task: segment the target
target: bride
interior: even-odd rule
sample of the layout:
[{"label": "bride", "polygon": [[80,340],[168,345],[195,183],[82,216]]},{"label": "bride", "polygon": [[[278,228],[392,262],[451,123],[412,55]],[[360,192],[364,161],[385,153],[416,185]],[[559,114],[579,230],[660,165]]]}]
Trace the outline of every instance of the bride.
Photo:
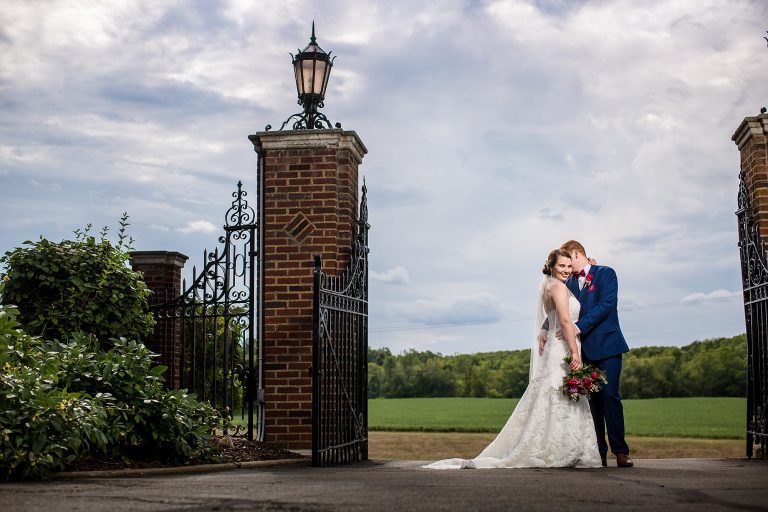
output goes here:
[{"label": "bride", "polygon": [[[598,467],[602,466],[588,400],[572,401],[559,390],[569,365],[562,360],[569,353],[573,358],[570,368],[577,369],[581,366],[580,343],[575,333],[574,322],[578,319],[580,304],[564,284],[571,273],[571,258],[568,252],[556,248],[549,255],[543,270],[545,277],[541,285],[537,306],[537,316],[535,324],[534,346],[531,351],[531,361],[528,386],[505,426],[492,443],[472,460],[454,458],[435,462],[423,467],[432,469],[486,468],[563,467]],[[549,326],[546,340],[538,341],[538,333],[546,318]],[[564,341],[556,337],[557,330],[562,330]]]}]

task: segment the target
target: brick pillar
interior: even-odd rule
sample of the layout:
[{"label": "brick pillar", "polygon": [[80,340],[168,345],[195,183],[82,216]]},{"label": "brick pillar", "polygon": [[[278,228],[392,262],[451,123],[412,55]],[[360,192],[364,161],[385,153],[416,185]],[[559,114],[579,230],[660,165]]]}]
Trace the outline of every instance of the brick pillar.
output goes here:
[{"label": "brick pillar", "polygon": [[259,132],[249,137],[262,160],[263,216],[259,227],[264,237],[264,357],[265,423],[266,441],[292,449],[311,449],[311,375],[313,328],[313,255],[320,254],[323,258],[323,271],[334,275],[348,266],[357,213],[358,167],[367,151],[355,132],[338,129]]},{"label": "brick pillar", "polygon": [[[130,253],[130,262],[133,270],[143,273],[145,284],[154,293],[150,299],[150,304],[160,304],[172,300],[181,294],[181,272],[188,257],[178,252],[158,251],[135,251]],[[152,351],[159,354],[158,363],[165,365],[169,368],[165,374],[165,384],[167,388],[175,389],[180,387],[180,319],[172,319],[158,322],[155,327],[155,332],[144,340],[144,344]]]},{"label": "brick pillar", "polygon": [[746,117],[731,138],[737,145],[740,152],[741,170],[744,174],[744,181],[749,197],[749,201],[754,213],[763,239],[768,243],[768,113],[763,113],[755,117]]}]

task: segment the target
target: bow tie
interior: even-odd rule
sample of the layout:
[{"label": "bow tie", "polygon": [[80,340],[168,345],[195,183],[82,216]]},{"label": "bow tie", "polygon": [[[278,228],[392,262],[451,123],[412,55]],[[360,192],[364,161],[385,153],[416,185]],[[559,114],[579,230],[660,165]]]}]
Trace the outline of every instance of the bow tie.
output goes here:
[{"label": "bow tie", "polygon": [[581,271],[577,272],[573,272],[572,275],[573,276],[577,278],[579,277],[583,277],[586,275],[583,269]]}]

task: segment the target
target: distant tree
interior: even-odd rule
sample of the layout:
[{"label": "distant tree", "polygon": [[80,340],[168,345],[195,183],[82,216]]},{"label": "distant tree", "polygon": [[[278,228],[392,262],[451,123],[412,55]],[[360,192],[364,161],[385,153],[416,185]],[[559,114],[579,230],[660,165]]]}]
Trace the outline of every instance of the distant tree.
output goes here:
[{"label": "distant tree", "polygon": [[[520,397],[528,385],[530,350],[503,351],[487,353],[444,355],[438,353],[409,350],[394,356],[388,348],[369,349],[369,397],[433,397],[446,396],[469,397]],[[746,391],[746,335],[736,337],[699,341],[684,347],[639,347],[624,355],[621,388],[622,395],[627,398],[681,397],[688,396],[743,396]]]}]

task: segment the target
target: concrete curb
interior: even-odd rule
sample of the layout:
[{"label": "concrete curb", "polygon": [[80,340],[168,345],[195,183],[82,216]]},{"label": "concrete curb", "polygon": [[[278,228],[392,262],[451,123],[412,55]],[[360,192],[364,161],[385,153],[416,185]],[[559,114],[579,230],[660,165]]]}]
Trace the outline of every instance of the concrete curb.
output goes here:
[{"label": "concrete curb", "polygon": [[255,469],[274,466],[300,464],[310,464],[311,460],[303,458],[283,459],[256,461],[250,461],[238,463],[204,464],[200,465],[134,469],[89,471],[57,472],[51,478],[55,480],[65,480],[89,478],[121,478],[187,474],[194,474],[227,471],[242,469]]}]

